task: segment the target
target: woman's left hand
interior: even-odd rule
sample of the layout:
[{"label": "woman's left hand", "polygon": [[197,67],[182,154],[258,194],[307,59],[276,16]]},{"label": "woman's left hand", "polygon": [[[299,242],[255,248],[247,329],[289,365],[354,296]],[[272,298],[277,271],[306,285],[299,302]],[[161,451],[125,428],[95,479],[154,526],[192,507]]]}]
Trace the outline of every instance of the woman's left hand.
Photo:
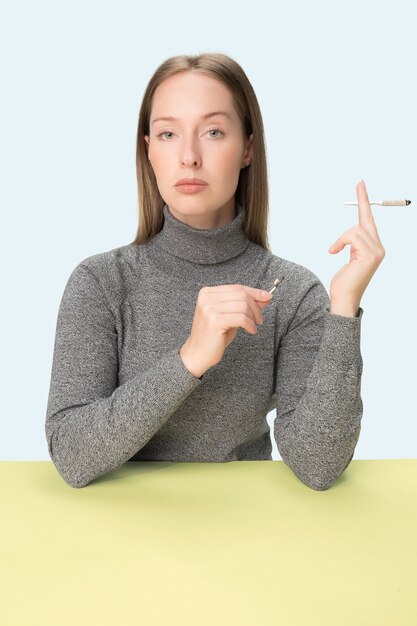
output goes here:
[{"label": "woman's left hand", "polygon": [[346,244],[351,244],[350,253],[350,261],[339,270],[332,279],[330,286],[330,300],[332,305],[352,307],[356,311],[359,307],[362,296],[370,280],[385,256],[385,251],[380,240],[371,210],[365,184],[362,180],[356,187],[359,217],[359,223],[354,226],[338,238],[329,249],[329,253],[337,253],[344,248]]}]

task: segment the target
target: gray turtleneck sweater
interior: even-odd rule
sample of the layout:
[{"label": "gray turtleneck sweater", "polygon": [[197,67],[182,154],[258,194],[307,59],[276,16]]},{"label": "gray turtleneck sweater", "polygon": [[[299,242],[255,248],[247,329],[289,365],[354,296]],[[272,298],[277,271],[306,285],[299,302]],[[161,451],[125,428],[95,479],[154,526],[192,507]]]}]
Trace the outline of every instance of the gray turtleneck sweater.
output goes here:
[{"label": "gray turtleneck sweater", "polygon": [[[250,460],[271,460],[272,444],[266,414],[276,409],[273,433],[281,457],[297,477],[311,489],[322,490],[329,488],[350,464],[359,437],[363,406],[360,392],[362,369],[360,330],[363,308],[355,318],[330,313],[330,300],[324,285],[311,270],[275,255],[247,239],[242,228],[244,209],[237,203],[237,215],[231,223],[215,229],[196,229],[175,218],[165,204],[163,229],[144,245],[130,244],[85,258],[76,266],[69,277],[59,306],[45,428],[49,454],[61,477],[73,488],[84,487],[96,478],[130,461],[215,462]],[[226,349],[223,359],[198,379],[187,369],[178,351],[190,334],[198,292],[204,286],[239,284],[270,290],[276,277],[286,276],[263,312],[264,322],[253,336],[240,327],[235,339]]]}]

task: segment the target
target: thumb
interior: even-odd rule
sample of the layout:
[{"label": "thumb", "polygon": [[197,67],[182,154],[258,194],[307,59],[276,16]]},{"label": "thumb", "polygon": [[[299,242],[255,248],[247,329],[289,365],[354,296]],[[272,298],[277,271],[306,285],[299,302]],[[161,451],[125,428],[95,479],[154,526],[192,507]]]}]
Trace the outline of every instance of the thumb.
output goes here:
[{"label": "thumb", "polygon": [[269,302],[263,302],[257,301],[258,306],[262,309],[263,309],[269,305],[271,303]]}]

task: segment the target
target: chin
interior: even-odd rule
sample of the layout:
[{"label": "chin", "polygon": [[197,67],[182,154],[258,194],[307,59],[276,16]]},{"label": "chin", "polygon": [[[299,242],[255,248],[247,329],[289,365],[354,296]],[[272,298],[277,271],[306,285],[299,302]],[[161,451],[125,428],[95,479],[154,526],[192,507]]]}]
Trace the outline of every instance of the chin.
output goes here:
[{"label": "chin", "polygon": [[[192,197],[194,194],[185,195],[184,193],[184,197],[177,198],[171,203],[167,202],[168,206],[185,214],[191,213],[198,214],[204,214],[213,210],[213,202],[205,198]],[[197,196],[202,194],[196,194]]]}]

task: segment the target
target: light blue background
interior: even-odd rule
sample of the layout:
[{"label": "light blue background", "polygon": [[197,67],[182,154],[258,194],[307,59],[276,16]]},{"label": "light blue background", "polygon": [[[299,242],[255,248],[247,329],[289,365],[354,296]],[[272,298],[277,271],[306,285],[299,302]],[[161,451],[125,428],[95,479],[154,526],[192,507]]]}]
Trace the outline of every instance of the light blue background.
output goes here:
[{"label": "light blue background", "polygon": [[[0,39],[2,66],[1,131],[2,283],[2,396],[0,454],[2,460],[49,460],[44,431],[57,314],[62,292],[72,270],[85,257],[132,242],[137,227],[137,194],[135,168],[135,144],[139,109],[145,86],[157,66],[170,55],[211,51],[229,54],[243,66],[257,94],[264,119],[270,177],[270,239],[273,253],[314,270],[329,291],[331,277],[349,260],[349,246],[334,257],[327,252],[329,245],[358,221],[357,207],[344,206],[344,201],[356,201],[355,185],[364,177],[371,200],[411,198],[410,207],[372,207],[386,255],[364,294],[361,347],[364,364],[362,391],[364,410],[361,433],[354,459],[413,458],[417,456],[415,392],[416,368],[415,244],[417,199],[416,178],[416,10],[414,2],[319,1],[287,2],[91,2],[73,2],[3,2],[0,17]],[[280,458],[274,442],[274,459]],[[271,426],[275,415],[267,416]]]}]

